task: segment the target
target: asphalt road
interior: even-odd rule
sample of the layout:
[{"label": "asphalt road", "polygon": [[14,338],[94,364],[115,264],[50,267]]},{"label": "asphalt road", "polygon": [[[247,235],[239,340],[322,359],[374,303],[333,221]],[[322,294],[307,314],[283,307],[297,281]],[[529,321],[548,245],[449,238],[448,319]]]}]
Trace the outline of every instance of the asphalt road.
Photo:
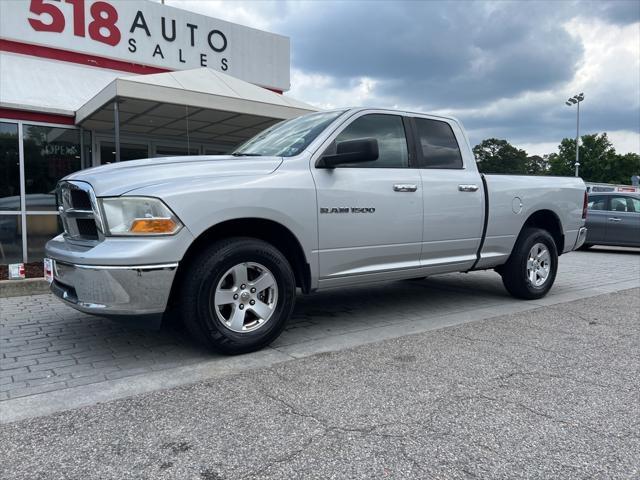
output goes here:
[{"label": "asphalt road", "polygon": [[194,384],[0,426],[0,477],[8,479],[112,479],[359,478],[636,478],[640,477],[640,291],[638,288],[366,345],[334,353],[326,353]]}]

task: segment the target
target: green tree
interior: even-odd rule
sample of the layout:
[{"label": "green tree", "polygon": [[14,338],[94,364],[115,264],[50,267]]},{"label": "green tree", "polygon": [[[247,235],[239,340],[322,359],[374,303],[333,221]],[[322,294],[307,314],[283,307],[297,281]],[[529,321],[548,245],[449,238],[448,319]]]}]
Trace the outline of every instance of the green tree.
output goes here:
[{"label": "green tree", "polygon": [[[547,154],[542,157],[537,155],[529,156],[524,150],[516,148],[507,141],[502,139],[490,138],[484,140],[473,148],[479,170],[484,173],[573,176],[575,172],[575,139],[565,138],[560,143],[558,153]],[[588,182],[630,184],[632,175],[640,175],[640,155],[636,153],[628,153],[624,155],[617,154],[606,133],[581,136],[579,176]]]},{"label": "green tree", "polygon": [[632,175],[636,175],[640,176],[640,155],[636,153],[628,153],[623,155],[617,154],[613,159],[610,170],[607,172],[609,180],[606,183],[626,184],[630,184]]},{"label": "green tree", "polygon": [[[585,181],[594,182],[625,184],[630,184],[630,176],[640,174],[640,155],[633,153],[623,155],[617,154],[606,133],[598,134],[582,135],[579,152],[580,156],[579,160],[580,164],[579,174]],[[575,171],[575,139],[564,138],[560,144],[558,153],[549,155],[549,174],[553,175],[572,176]]]},{"label": "green tree", "polygon": [[561,155],[557,153],[552,153],[548,155],[549,163],[548,175],[565,176],[571,176],[574,174],[575,154],[574,152],[573,163],[571,163],[566,155]]},{"label": "green tree", "polygon": [[527,169],[528,157],[525,151],[515,147],[505,140],[493,138],[484,140],[473,148],[479,170],[483,173],[527,174]]},{"label": "green tree", "polygon": [[548,154],[542,157],[538,155],[528,156],[526,162],[526,174],[531,175],[546,175],[549,169],[549,165]]}]

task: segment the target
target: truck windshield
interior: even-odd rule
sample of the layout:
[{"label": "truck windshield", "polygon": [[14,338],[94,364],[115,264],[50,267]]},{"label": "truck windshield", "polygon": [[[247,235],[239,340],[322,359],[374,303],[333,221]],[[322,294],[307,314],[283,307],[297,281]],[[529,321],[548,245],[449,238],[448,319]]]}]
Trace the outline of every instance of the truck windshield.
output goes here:
[{"label": "truck windshield", "polygon": [[322,112],[305,115],[297,118],[281,122],[261,132],[237,148],[232,154],[236,156],[277,156],[288,157],[298,155],[334,120],[345,111]]}]

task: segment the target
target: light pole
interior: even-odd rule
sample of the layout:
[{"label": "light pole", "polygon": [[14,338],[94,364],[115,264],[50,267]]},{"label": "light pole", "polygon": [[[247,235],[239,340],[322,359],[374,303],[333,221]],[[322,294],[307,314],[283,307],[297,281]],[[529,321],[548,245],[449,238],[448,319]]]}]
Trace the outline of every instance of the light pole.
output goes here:
[{"label": "light pole", "polygon": [[581,93],[570,98],[565,102],[567,106],[571,106],[577,103],[577,112],[576,135],[576,151],[575,172],[575,176],[578,177],[579,175],[579,126],[580,106],[580,102],[584,100],[584,93]]}]

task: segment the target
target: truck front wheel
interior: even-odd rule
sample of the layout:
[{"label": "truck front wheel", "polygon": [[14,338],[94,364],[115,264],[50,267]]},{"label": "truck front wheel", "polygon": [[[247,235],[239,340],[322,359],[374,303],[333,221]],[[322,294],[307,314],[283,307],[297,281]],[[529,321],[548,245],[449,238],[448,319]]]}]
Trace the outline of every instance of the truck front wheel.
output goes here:
[{"label": "truck front wheel", "polygon": [[558,264],[558,257],[556,245],[552,237],[547,231],[537,228],[525,228],[520,234],[513,251],[507,262],[500,271],[505,288],[515,297],[525,299],[538,299],[547,294],[555,280]]},{"label": "truck front wheel", "polygon": [[187,268],[181,289],[181,314],[186,327],[197,341],[218,352],[226,354],[240,354],[260,349],[275,340],[281,333],[292,312],[295,300],[295,278],[291,267],[282,253],[270,244],[260,240],[249,238],[230,238],[215,243],[200,253]]}]

